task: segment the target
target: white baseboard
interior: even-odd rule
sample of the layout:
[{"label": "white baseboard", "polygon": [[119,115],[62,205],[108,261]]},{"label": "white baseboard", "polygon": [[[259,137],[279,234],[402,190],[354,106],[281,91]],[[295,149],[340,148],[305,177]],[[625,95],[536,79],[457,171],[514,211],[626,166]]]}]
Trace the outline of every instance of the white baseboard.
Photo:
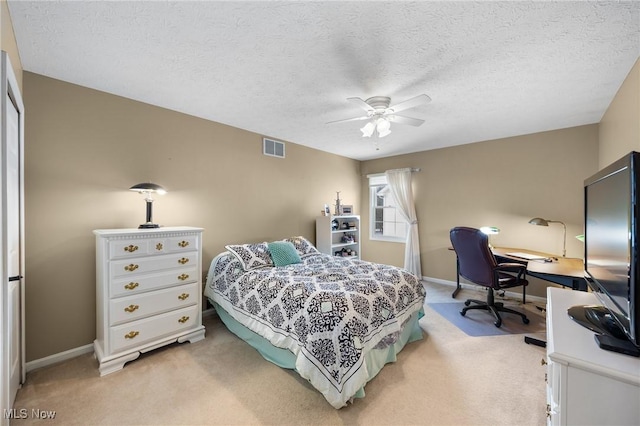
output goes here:
[{"label": "white baseboard", "polygon": [[[423,276],[422,280],[454,287],[456,287],[457,283],[453,281]],[[537,302],[546,305],[546,297],[535,296],[527,294],[526,298],[528,302]],[[484,287],[468,283],[460,283],[461,288],[465,289],[479,290],[484,289]],[[505,296],[512,298],[522,298],[522,292],[505,291]]]},{"label": "white baseboard", "polygon": [[[54,364],[73,358],[89,353],[93,353],[94,348],[92,343],[87,345],[55,354],[39,359],[28,362],[25,365],[27,373],[34,370]],[[214,308],[210,308],[202,312],[202,318],[217,315]]]},{"label": "white baseboard", "polygon": [[25,365],[27,373],[36,369],[40,368],[57,363],[89,353],[93,352],[93,344],[88,344],[80,347],[55,354],[39,359],[28,362]]}]

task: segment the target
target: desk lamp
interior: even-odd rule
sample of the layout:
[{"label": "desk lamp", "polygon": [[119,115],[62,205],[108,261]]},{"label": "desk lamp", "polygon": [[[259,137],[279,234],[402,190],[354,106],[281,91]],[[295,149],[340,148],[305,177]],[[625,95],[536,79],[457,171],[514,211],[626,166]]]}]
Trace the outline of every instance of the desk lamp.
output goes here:
[{"label": "desk lamp", "polygon": [[167,192],[162,186],[152,183],[140,183],[131,187],[130,190],[138,192],[145,196],[146,206],[146,223],[139,225],[138,229],[155,228],[161,227],[157,224],[152,223],[152,204],[153,200],[151,196],[152,193],[164,194]]},{"label": "desk lamp", "polygon": [[542,218],[537,217],[530,220],[529,223],[530,224],[542,226],[549,226],[549,223],[558,223],[562,225],[564,229],[563,240],[563,248],[562,257],[566,257],[566,226],[563,222],[559,221],[543,219],[544,218]]},{"label": "desk lamp", "polygon": [[493,248],[490,242],[491,235],[499,234],[500,230],[500,229],[496,227],[488,226],[484,226],[480,228],[481,232],[488,236],[488,240],[489,246],[492,250]]}]

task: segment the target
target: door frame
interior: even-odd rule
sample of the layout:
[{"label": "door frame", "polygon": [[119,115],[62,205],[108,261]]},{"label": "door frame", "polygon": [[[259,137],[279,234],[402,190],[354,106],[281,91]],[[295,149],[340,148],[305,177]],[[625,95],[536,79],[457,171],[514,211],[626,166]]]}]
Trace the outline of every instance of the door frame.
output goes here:
[{"label": "door frame", "polygon": [[[4,50],[0,54],[0,70],[1,74],[0,85],[3,94],[10,97],[19,115],[19,158],[20,211],[19,215],[20,225],[20,299],[20,364],[20,384],[24,383],[26,378],[25,357],[26,353],[25,336],[25,251],[24,238],[25,234],[24,211],[24,106],[20,90],[8,54]],[[0,406],[2,413],[0,424],[8,424],[8,410],[12,408],[13,402],[10,397],[9,381],[10,357],[8,342],[10,335],[8,328],[10,324],[7,293],[8,289],[7,240],[7,222],[5,217],[7,205],[7,194],[6,185],[0,184],[1,189],[0,204],[0,283],[1,287],[0,296],[0,329],[2,333],[0,340]],[[0,146],[2,151],[0,155],[0,183],[6,182],[7,172],[4,163],[7,156],[7,133],[5,124],[7,113],[7,103],[3,97],[0,109]]]}]

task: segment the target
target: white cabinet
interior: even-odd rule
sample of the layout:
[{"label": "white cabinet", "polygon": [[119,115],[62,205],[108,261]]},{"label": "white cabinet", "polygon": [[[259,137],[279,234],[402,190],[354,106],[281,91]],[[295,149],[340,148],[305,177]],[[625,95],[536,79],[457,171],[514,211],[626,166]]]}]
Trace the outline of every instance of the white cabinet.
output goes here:
[{"label": "white cabinet", "polygon": [[101,376],[122,369],[126,362],[136,359],[140,354],[170,343],[187,341],[194,342],[204,339],[205,330],[202,321],[201,277],[202,229],[189,227],[168,227],[155,229],[129,229],[95,230],[96,240],[96,295],[97,327],[94,348]]},{"label": "white cabinet", "polygon": [[596,297],[591,293],[549,287],[547,291],[547,417],[549,425],[640,425],[640,358],[607,351],[600,348],[594,338],[594,333],[574,321],[568,316],[567,311],[571,306],[599,304]]},{"label": "white cabinet", "polygon": [[321,216],[316,218],[316,248],[323,253],[354,258],[360,258],[360,217],[357,215],[343,215],[341,216]]}]

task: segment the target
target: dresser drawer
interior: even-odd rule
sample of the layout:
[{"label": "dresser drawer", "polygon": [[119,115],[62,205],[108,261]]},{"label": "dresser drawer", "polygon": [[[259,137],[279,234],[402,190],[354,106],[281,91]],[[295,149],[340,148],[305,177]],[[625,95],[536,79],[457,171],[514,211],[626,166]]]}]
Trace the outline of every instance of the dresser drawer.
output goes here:
[{"label": "dresser drawer", "polygon": [[139,274],[112,280],[109,286],[109,298],[114,298],[133,295],[178,284],[184,284],[199,281],[198,265],[192,265],[188,267],[183,267],[176,270],[169,270],[156,273],[140,275]]},{"label": "dresser drawer", "polygon": [[110,271],[111,277],[134,276],[146,273],[169,269],[176,269],[188,267],[192,265],[197,265],[199,260],[197,252],[190,251],[183,253],[159,256],[153,256],[142,258],[134,258],[114,261],[110,262]]},{"label": "dresser drawer", "polygon": [[189,307],[142,319],[110,328],[109,333],[111,345],[111,352],[113,353],[140,346],[160,338],[166,336],[185,330],[196,327],[198,318],[198,304]]},{"label": "dresser drawer", "polygon": [[167,243],[168,238],[164,237],[156,237],[158,238],[117,240],[109,243],[109,258],[112,259],[128,258],[151,255],[157,255],[166,253]]},{"label": "dresser drawer", "polygon": [[192,235],[186,235],[188,236],[170,237],[138,238],[112,241],[109,245],[109,259],[131,258],[132,257],[191,251],[196,251],[199,249],[198,244],[198,236]]},{"label": "dresser drawer", "polygon": [[120,258],[144,256],[144,255],[148,254],[148,240],[138,239],[130,239],[125,240],[113,241],[109,243],[109,258]]},{"label": "dresser drawer", "polygon": [[198,243],[199,240],[197,236],[193,235],[186,236],[172,237],[167,238],[166,251],[169,252],[174,252],[195,251],[199,250]]},{"label": "dresser drawer", "polygon": [[109,325],[116,325],[146,317],[163,312],[196,304],[199,295],[197,282],[185,285],[126,297],[114,299],[110,301],[109,312]]}]

